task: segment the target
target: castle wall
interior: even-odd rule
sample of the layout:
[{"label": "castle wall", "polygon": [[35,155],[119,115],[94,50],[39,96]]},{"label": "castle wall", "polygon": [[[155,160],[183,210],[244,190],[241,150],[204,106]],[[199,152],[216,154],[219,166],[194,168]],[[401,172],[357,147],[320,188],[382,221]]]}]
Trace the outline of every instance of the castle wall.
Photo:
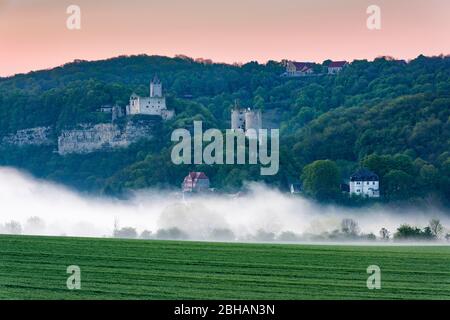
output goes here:
[{"label": "castle wall", "polygon": [[161,115],[163,110],[167,110],[165,98],[149,97],[142,98],[142,96],[139,100],[139,110],[138,114],[155,115]]},{"label": "castle wall", "polygon": [[130,101],[128,106],[126,108],[126,113],[132,115],[140,114],[149,115],[154,115],[161,116],[164,120],[171,119],[175,114],[175,110],[168,110],[166,104],[166,100],[162,93],[162,85],[159,81],[157,82],[150,82],[150,97],[141,97],[134,94],[130,97]]},{"label": "castle wall", "polygon": [[127,113],[130,114],[139,114],[140,108],[140,98],[136,96],[131,96],[129,105],[127,107]]}]

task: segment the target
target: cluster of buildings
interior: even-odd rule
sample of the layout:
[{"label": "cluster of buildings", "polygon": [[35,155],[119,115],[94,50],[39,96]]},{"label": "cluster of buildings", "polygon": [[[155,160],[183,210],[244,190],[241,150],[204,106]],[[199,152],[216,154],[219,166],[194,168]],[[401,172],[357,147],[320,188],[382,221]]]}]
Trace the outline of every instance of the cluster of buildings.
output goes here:
[{"label": "cluster of buildings", "polygon": [[150,83],[149,97],[142,97],[134,93],[130,96],[129,104],[125,107],[125,111],[119,106],[111,106],[107,105],[100,108],[100,112],[111,113],[112,115],[112,120],[113,120],[126,115],[151,115],[160,116],[164,120],[172,119],[175,115],[175,111],[167,108],[166,102],[166,98],[163,93],[162,83],[156,75]]},{"label": "cluster of buildings", "polygon": [[[165,96],[163,94],[162,84],[156,75],[150,83],[150,92],[148,97],[142,97],[134,93],[130,97],[129,103],[124,110],[119,106],[113,106],[107,105],[100,108],[100,112],[111,113],[113,120],[128,115],[154,115],[159,116],[164,120],[172,119],[175,115],[175,111],[167,108]],[[358,195],[372,198],[376,198],[380,197],[379,184],[379,177],[371,171],[365,168],[361,168],[351,175],[349,180],[349,184],[341,184],[341,190],[352,195]],[[250,138],[262,128],[262,115],[261,110],[240,107],[237,102],[231,112],[231,129],[243,131]],[[201,193],[211,191],[209,179],[204,172],[190,172],[184,179],[181,188],[184,193]],[[293,77],[297,77],[318,74],[314,72],[315,63],[288,61],[286,64],[286,71],[284,76]],[[348,63],[345,61],[332,61],[326,66],[327,74],[333,75],[339,73]],[[290,185],[290,193],[301,193],[302,187],[300,183],[294,183]]]},{"label": "cluster of buildings", "polygon": [[[348,63],[347,61],[331,61],[325,66],[321,68],[322,70],[318,72],[315,71],[317,64],[309,62],[305,62],[287,61],[286,64],[286,71],[282,76],[289,77],[299,77],[315,75],[324,75],[322,74],[334,75],[338,74]],[[323,70],[325,67],[325,71]]]},{"label": "cluster of buildings", "polygon": [[[370,198],[380,198],[380,192],[379,187],[380,187],[378,175],[365,168],[360,168],[350,176],[349,184],[341,184],[341,189],[343,192],[347,192],[351,195],[355,195]],[[209,179],[204,172],[190,172],[184,179],[181,188],[183,193],[203,193],[211,191]],[[290,193],[294,194],[298,194],[302,193],[302,187],[301,183],[290,183]]]}]

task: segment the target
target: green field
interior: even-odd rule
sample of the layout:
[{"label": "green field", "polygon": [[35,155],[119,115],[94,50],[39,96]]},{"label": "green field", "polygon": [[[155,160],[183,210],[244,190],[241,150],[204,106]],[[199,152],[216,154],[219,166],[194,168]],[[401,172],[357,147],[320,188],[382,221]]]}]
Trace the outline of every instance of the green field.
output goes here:
[{"label": "green field", "polygon": [[[0,299],[406,299],[450,299],[450,247],[438,246],[360,246],[240,244],[103,239],[14,236],[0,236]],[[382,289],[369,291],[366,286],[367,277],[366,268],[373,264],[378,265],[382,272]],[[81,269],[81,290],[68,290],[66,286],[67,275],[66,268],[70,265],[78,265]]]}]

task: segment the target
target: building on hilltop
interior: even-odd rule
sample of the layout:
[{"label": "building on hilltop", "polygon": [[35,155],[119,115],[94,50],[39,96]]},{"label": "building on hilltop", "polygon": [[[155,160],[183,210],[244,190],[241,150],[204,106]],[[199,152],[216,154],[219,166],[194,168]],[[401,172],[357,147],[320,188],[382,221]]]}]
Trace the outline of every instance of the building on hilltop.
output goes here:
[{"label": "building on hilltop", "polygon": [[328,71],[328,74],[336,74],[340,72],[348,63],[347,61],[331,61],[327,67]]},{"label": "building on hilltop", "polygon": [[354,173],[350,178],[350,194],[360,195],[372,198],[376,198],[380,197],[379,184],[379,178],[376,174],[369,170],[365,168],[361,168]]},{"label": "building on hilltop", "polygon": [[[247,136],[257,134],[262,127],[262,115],[261,110],[252,109],[248,108],[240,108],[237,103],[231,112],[231,130],[240,130],[246,133]],[[250,132],[249,129],[254,129]]]},{"label": "building on hilltop", "polygon": [[165,120],[173,118],[175,114],[174,110],[167,109],[165,96],[163,95],[162,84],[156,75],[150,83],[150,97],[141,97],[134,93],[131,95],[129,104],[126,108],[126,115],[136,115],[140,114],[147,115],[154,115],[161,116]]},{"label": "building on hilltop", "polygon": [[299,77],[303,76],[312,75],[314,72],[314,63],[307,62],[303,62],[287,61],[286,64],[286,71],[283,76],[292,77]]},{"label": "building on hilltop", "polygon": [[190,172],[184,179],[183,183],[182,184],[182,191],[185,192],[204,192],[209,191],[210,183],[209,178],[202,172]]}]

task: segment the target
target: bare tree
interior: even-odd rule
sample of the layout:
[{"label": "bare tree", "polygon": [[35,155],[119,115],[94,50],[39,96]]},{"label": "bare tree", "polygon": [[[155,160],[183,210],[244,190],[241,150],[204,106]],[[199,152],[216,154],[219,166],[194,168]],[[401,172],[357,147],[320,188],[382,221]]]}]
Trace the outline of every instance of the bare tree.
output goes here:
[{"label": "bare tree", "polygon": [[355,236],[359,234],[359,227],[356,221],[355,220],[346,218],[348,219],[343,219],[341,223],[341,231],[345,234]]},{"label": "bare tree", "polygon": [[390,231],[387,229],[383,227],[384,228],[381,228],[379,232],[380,236],[383,240],[389,240],[391,235]]},{"label": "bare tree", "polygon": [[140,234],[140,238],[142,239],[146,239],[146,240],[154,238],[153,237],[152,231],[146,230],[145,230]]},{"label": "bare tree", "polygon": [[113,236],[116,238],[132,239],[137,238],[137,234],[138,236],[136,229],[131,227],[125,227],[123,228],[114,230]]},{"label": "bare tree", "polygon": [[429,223],[429,227],[433,236],[437,239],[438,239],[442,236],[444,229],[444,228],[439,219],[431,219]]},{"label": "bare tree", "polygon": [[0,234],[9,234],[18,235],[22,233],[22,227],[20,223],[16,221],[11,221],[4,224],[5,225],[0,225]]}]

